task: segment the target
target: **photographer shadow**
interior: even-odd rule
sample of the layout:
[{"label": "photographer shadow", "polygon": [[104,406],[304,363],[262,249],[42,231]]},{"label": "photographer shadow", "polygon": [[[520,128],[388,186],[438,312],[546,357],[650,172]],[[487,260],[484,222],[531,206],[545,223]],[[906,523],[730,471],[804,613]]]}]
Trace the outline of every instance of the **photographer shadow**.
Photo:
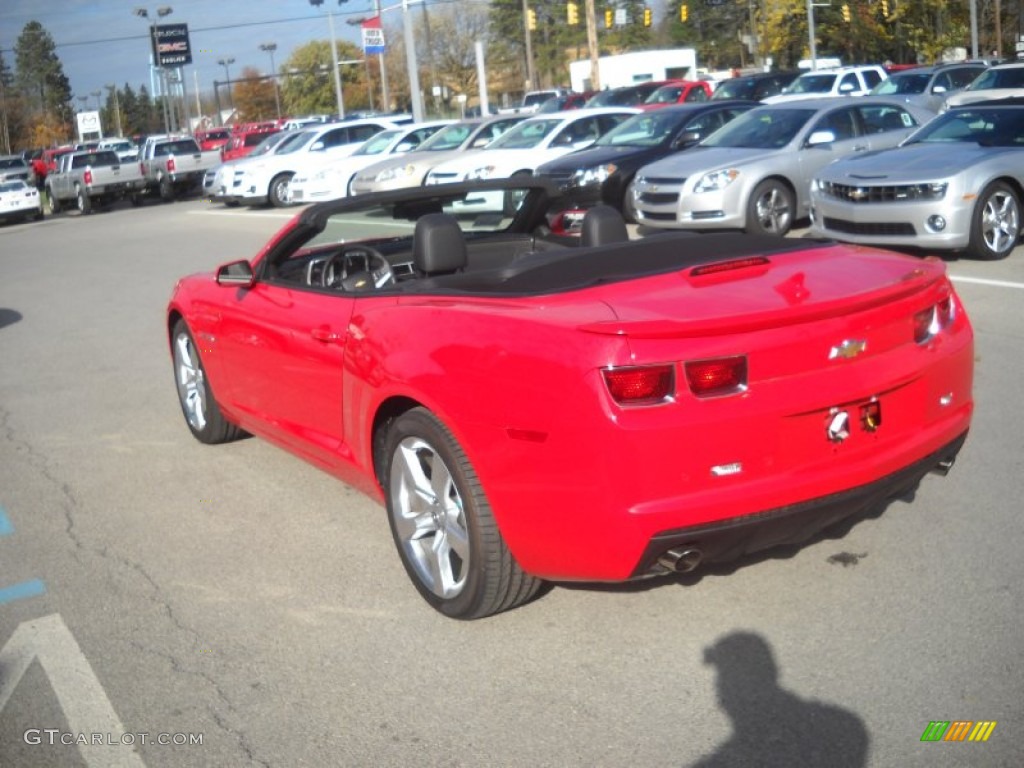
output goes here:
[{"label": "photographer shadow", "polygon": [[870,739],[862,719],[854,713],[834,705],[802,698],[779,687],[778,671],[770,646],[760,635],[749,632],[732,632],[704,651],[704,663],[716,667],[718,700],[721,708],[733,723],[733,735],[712,754],[700,760],[690,768],[735,768],[739,766],[757,766],[761,768],[792,768],[796,766],[827,766],[831,768],[859,768],[866,765]]}]

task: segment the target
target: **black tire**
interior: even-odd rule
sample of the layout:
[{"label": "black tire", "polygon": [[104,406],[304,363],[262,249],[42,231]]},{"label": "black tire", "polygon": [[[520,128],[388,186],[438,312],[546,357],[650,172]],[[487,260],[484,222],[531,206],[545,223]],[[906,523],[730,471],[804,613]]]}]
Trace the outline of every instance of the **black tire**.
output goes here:
[{"label": "black tire", "polygon": [[966,252],[971,257],[982,260],[999,260],[1007,257],[1018,243],[1021,233],[1021,203],[1014,189],[1004,182],[997,181],[988,185],[979,196],[972,217],[969,242]]},{"label": "black tire", "polygon": [[630,179],[625,188],[622,200],[619,207],[626,222],[634,225],[638,222],[636,209],[633,199],[633,179]]},{"label": "black tire", "polygon": [[40,221],[44,219],[44,212],[42,206],[33,214],[32,218],[36,221]]},{"label": "black tire", "polygon": [[76,206],[79,212],[83,215],[89,215],[92,211],[92,201],[86,190],[79,186],[76,189]]},{"label": "black tire", "polygon": [[268,200],[273,207],[285,207],[291,205],[290,196],[288,189],[289,184],[294,174],[290,173],[280,173],[272,179],[268,189]]},{"label": "black tire", "polygon": [[61,205],[59,200],[53,193],[52,189],[47,189],[47,203],[51,214],[55,215],[61,212]]},{"label": "black tire", "polygon": [[202,443],[217,444],[235,440],[244,434],[241,429],[225,420],[219,408],[207,378],[198,349],[191,334],[184,321],[180,319],[174,324],[171,334],[172,354],[175,382],[181,408],[187,424],[194,437]]},{"label": "black tire", "polygon": [[232,208],[238,207],[240,205],[239,201],[235,200],[228,200],[224,202],[225,207]]},{"label": "black tire", "polygon": [[162,201],[167,202],[172,202],[175,200],[176,192],[173,182],[168,175],[164,175],[159,180],[159,194]]},{"label": "black tire", "polygon": [[[416,588],[430,605],[448,617],[467,620],[486,617],[521,605],[534,597],[544,582],[523,572],[504,543],[479,480],[469,460],[450,431],[425,408],[413,408],[393,421],[384,439],[383,480],[390,526],[402,563]],[[432,490],[439,482],[445,486],[445,499],[433,498]]]},{"label": "black tire", "polygon": [[766,179],[756,186],[747,203],[746,224],[745,231],[749,234],[785,236],[793,226],[795,210],[794,194],[784,182],[774,179]]}]

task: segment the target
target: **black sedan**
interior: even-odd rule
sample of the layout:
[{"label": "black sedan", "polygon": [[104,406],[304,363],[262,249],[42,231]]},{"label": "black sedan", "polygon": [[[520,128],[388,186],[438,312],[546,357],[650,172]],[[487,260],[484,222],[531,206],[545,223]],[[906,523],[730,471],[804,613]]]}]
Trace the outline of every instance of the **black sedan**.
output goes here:
[{"label": "black sedan", "polygon": [[547,178],[555,183],[573,207],[584,208],[603,202],[619,208],[627,219],[635,221],[629,187],[637,171],[643,166],[668,155],[689,148],[738,115],[759,104],[754,101],[735,100],[685,104],[642,113],[629,118],[600,138],[589,148],[574,152],[540,166],[534,172],[535,176]]}]

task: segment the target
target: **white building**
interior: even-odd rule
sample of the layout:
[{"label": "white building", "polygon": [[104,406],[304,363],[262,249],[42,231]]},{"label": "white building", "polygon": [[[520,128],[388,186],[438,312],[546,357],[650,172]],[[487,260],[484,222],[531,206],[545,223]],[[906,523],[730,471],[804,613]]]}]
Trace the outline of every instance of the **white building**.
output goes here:
[{"label": "white building", "polygon": [[[601,88],[615,88],[653,80],[680,79],[696,79],[696,50],[683,48],[643,51],[600,57],[598,61]],[[591,90],[591,61],[587,59],[570,63],[570,78],[572,89],[579,92]]]}]

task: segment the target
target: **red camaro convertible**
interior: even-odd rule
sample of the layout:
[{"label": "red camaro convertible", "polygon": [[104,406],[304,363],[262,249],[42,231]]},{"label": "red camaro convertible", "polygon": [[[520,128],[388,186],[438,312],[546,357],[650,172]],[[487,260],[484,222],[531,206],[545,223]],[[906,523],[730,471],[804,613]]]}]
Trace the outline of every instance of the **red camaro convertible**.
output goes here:
[{"label": "red camaro convertible", "polygon": [[586,213],[579,235],[564,234],[553,212],[565,207],[543,180],[519,179],[419,188],[326,202],[300,212],[256,257],[180,281],[169,304],[167,326],[179,399],[190,430],[202,442],[219,443],[250,432],[282,445],[385,502],[398,552],[414,584],[430,604],[452,618],[478,618],[520,605],[535,595],[544,580],[620,581],[674,572],[809,538],[842,518],[854,518],[912,490],[929,471],[947,472],[966,436],[972,412],[973,330],[941,262],[829,242],[739,235],[671,233],[630,240],[619,212],[602,205]]}]

